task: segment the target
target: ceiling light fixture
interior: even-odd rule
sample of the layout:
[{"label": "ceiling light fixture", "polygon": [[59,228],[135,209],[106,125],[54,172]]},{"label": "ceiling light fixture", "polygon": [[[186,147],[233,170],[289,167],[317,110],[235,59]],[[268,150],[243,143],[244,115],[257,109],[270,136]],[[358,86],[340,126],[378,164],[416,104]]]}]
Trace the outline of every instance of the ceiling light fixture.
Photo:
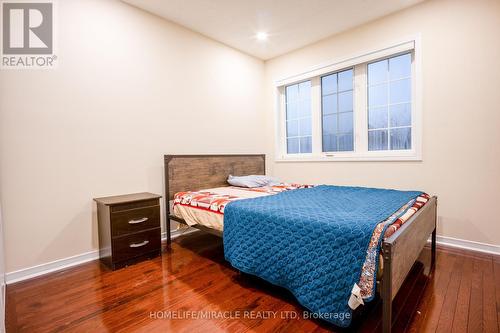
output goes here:
[{"label": "ceiling light fixture", "polygon": [[258,32],[256,35],[256,39],[259,41],[266,41],[268,38],[268,34],[265,32]]}]

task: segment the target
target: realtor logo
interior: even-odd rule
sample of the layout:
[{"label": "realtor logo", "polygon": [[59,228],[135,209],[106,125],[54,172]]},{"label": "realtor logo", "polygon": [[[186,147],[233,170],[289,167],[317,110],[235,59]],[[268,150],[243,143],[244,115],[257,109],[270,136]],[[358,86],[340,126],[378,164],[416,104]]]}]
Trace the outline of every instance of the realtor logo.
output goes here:
[{"label": "realtor logo", "polygon": [[54,63],[57,58],[54,54],[54,22],[53,1],[33,2],[5,1],[1,3],[2,7],[2,68],[49,68],[54,66]]}]

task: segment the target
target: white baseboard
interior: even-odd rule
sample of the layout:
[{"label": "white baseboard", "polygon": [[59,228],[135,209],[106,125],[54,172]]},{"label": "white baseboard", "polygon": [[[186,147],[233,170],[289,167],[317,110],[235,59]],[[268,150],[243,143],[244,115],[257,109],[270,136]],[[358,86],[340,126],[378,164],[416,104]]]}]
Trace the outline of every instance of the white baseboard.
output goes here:
[{"label": "white baseboard", "polygon": [[449,237],[443,236],[437,236],[436,238],[437,244],[439,244],[450,247],[479,252],[496,255],[500,255],[500,245],[496,245],[466,240]]},{"label": "white baseboard", "polygon": [[[91,261],[99,259],[99,250],[95,250],[89,252],[69,257],[38,265],[15,271],[6,273],[5,276],[6,284],[10,284],[33,278],[39,276],[64,269],[85,263]],[[197,229],[189,228],[190,229],[178,230],[174,230],[171,234],[172,239],[182,235],[198,231]],[[162,235],[162,240],[166,240],[166,234],[165,231]]]},{"label": "white baseboard", "polygon": [[[12,272],[6,273],[6,283],[11,284],[53,272],[71,267],[94,260],[99,259],[99,254],[98,250],[97,250],[70,257],[69,257]],[[500,246],[498,245],[489,244],[443,236],[437,236],[437,243],[446,246],[473,251],[496,255],[500,255]],[[190,227],[189,229],[179,230],[172,231],[172,239],[182,235],[193,233],[199,230]],[[166,240],[166,233],[162,233],[162,240]]]},{"label": "white baseboard", "polygon": [[19,270],[11,272],[5,274],[6,283],[9,284],[22,281],[42,275],[60,270],[74,266],[94,260],[99,258],[99,250],[95,250],[89,252],[65,258],[42,264]]}]

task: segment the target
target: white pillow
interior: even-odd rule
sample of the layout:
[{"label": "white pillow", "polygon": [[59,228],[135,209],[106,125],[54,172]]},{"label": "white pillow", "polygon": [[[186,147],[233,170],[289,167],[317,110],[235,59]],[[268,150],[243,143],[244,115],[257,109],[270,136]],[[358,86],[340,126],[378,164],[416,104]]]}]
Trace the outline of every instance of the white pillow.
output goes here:
[{"label": "white pillow", "polygon": [[235,176],[229,175],[227,182],[234,186],[251,188],[276,185],[281,184],[276,179],[268,176],[262,175]]}]

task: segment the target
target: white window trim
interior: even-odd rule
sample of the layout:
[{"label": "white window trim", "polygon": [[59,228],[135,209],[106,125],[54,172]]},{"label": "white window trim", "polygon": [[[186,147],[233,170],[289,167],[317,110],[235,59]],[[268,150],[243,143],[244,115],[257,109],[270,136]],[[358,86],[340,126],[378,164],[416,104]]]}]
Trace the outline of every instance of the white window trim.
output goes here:
[{"label": "white window trim", "polygon": [[[275,82],[275,115],[276,132],[275,162],[282,162],[367,161],[422,161],[422,86],[421,63],[421,47],[420,34],[377,50],[364,53],[338,61],[333,61],[316,66],[307,71],[286,77]],[[366,66],[356,66],[365,63],[392,56],[407,51],[413,51],[412,82],[412,150],[398,150],[368,151],[367,143],[368,130],[360,131],[355,129],[368,129],[366,112],[356,112],[356,110],[366,110],[367,93],[366,76],[360,69],[366,70]],[[321,93],[320,76],[355,66],[354,76],[354,125],[355,131],[354,140],[355,152],[340,152],[326,153],[322,152],[321,131],[321,104]],[[284,86],[311,79],[312,119],[312,153],[304,154],[286,154],[286,116]]]}]

